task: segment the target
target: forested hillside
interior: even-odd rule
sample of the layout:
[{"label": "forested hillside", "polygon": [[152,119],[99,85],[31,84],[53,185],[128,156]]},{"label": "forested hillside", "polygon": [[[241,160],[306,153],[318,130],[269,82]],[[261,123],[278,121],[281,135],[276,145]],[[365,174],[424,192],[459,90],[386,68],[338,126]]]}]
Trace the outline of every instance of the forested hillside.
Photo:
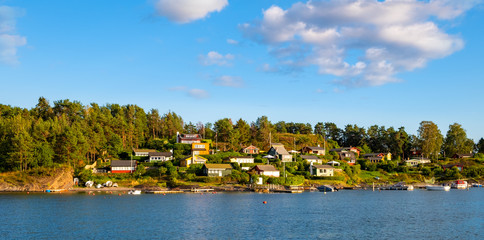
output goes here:
[{"label": "forested hillside", "polygon": [[433,158],[450,156],[456,153],[484,152],[484,139],[480,139],[477,144],[467,137],[465,130],[457,123],[450,126],[445,137],[436,125],[428,121],[423,121],[416,135],[407,133],[404,127],[394,128],[375,125],[367,128],[350,125],[340,129],[333,123],[320,121],[313,127],[308,123],[277,122],[272,124],[266,116],[262,116],[250,123],[242,119],[236,120],[224,118],[213,123],[185,122],[182,117],[173,112],[160,113],[157,109],[145,110],[135,105],[108,104],[102,107],[95,103],[84,105],[77,101],[59,100],[51,104],[42,96],[34,108],[26,109],[0,104],[0,171],[19,170],[27,170],[38,166],[49,167],[58,164],[66,164],[76,168],[100,159],[128,157],[133,148],[153,148],[165,151],[173,149],[177,132],[182,133],[200,133],[204,139],[212,142],[212,148],[217,148],[222,151],[239,151],[243,146],[254,145],[264,150],[269,149],[270,135],[273,142],[282,142],[288,150],[325,144],[328,149],[343,146],[358,146],[364,153],[377,152],[390,152],[397,158],[406,159],[412,149],[419,149],[424,156]]}]

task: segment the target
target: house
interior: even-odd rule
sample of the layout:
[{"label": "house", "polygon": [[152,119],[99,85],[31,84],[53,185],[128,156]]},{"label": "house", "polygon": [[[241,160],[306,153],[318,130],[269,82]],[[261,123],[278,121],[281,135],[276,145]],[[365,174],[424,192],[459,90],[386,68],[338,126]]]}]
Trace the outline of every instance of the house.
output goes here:
[{"label": "house", "polygon": [[340,163],[336,161],[332,160],[334,161],[327,162],[328,165],[334,166],[337,165],[335,166],[340,166]]},{"label": "house", "polygon": [[254,158],[249,156],[238,156],[234,157],[230,157],[227,159],[225,160],[228,162],[241,164],[244,163],[254,163]]},{"label": "house", "polygon": [[192,155],[209,155],[209,143],[192,143]]},{"label": "house", "polygon": [[304,160],[305,160],[309,163],[318,164],[322,164],[322,159],[321,159],[314,155],[301,155],[300,157]]},{"label": "house", "polygon": [[145,157],[149,156],[149,153],[152,152],[156,152],[156,150],[152,149],[133,149],[134,155],[135,156],[141,157]]},{"label": "house", "polygon": [[181,160],[180,162],[180,166],[183,167],[188,167],[192,164],[205,164],[207,161],[207,159],[202,157],[198,155],[194,155],[194,156],[189,157]]},{"label": "house", "polygon": [[231,174],[232,172],[232,166],[229,164],[204,164],[202,170],[205,176],[212,177],[223,177]]},{"label": "house", "polygon": [[274,177],[280,177],[280,171],[276,169],[273,165],[257,165],[251,170],[257,173],[259,175],[269,176]]},{"label": "house", "polygon": [[251,145],[247,147],[242,149],[241,152],[247,154],[259,154],[259,148],[256,147],[252,145]]},{"label": "house", "polygon": [[422,156],[422,152],[419,150],[415,148],[411,148],[413,149],[410,149],[410,156],[414,157],[421,156]]},{"label": "house", "polygon": [[365,159],[369,161],[371,163],[379,163],[384,161],[384,157],[380,157],[376,156],[377,157],[366,157]]},{"label": "house", "polygon": [[171,152],[150,152],[148,155],[149,159],[146,161],[151,162],[156,162],[161,161],[161,162],[173,160],[173,153]]},{"label": "house", "polygon": [[361,151],[360,150],[359,148],[355,147],[344,147],[342,148],[338,148],[330,150],[331,151],[333,150],[337,152],[340,151],[348,151],[353,152],[358,156],[359,156]]},{"label": "house", "polygon": [[287,152],[287,151],[282,144],[278,143],[273,143],[271,147],[268,152],[269,155],[276,157],[282,161],[283,162],[292,162],[292,155]]},{"label": "house", "polygon": [[408,166],[412,166],[414,167],[419,165],[420,164],[426,164],[431,162],[430,159],[422,158],[418,158],[420,159],[411,159],[405,160],[405,164]]},{"label": "house", "polygon": [[325,149],[318,146],[316,147],[308,146],[301,148],[301,153],[313,154],[320,155],[325,155]]},{"label": "house", "polygon": [[340,160],[348,161],[346,162],[350,165],[354,165],[356,162],[356,158],[355,154],[357,154],[353,151],[351,151],[351,148],[339,148],[335,149],[331,149],[330,152],[336,152],[338,155]]},{"label": "house", "polygon": [[112,160],[111,163],[111,172],[114,173],[131,173],[135,171],[137,166],[137,161],[135,160]]},{"label": "house", "polygon": [[367,159],[377,157],[381,157],[383,161],[384,160],[391,160],[392,156],[392,154],[390,153],[368,153],[370,154],[365,154],[361,155],[361,157]]},{"label": "house", "polygon": [[452,157],[452,158],[456,159],[469,158],[470,158],[474,155],[470,154],[454,154]]},{"label": "house", "polygon": [[316,176],[324,176],[322,177],[334,176],[334,167],[333,167],[329,165],[311,165],[310,167],[310,171],[311,175]]},{"label": "house", "polygon": [[177,143],[191,144],[194,143],[201,143],[201,138],[199,134],[179,134],[177,131]]},{"label": "house", "polygon": [[460,171],[462,171],[463,167],[463,165],[461,164],[448,164],[450,165],[445,165],[441,166],[443,167],[443,170],[450,169],[454,167],[458,167],[456,168]]}]

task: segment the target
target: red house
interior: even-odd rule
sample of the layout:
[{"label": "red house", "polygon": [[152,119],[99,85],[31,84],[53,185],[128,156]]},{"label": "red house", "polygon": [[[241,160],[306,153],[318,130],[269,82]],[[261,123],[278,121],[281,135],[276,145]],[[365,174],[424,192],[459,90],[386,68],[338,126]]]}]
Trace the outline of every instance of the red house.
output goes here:
[{"label": "red house", "polygon": [[111,163],[111,172],[114,173],[131,173],[135,171],[137,166],[137,164],[136,160],[112,160]]}]

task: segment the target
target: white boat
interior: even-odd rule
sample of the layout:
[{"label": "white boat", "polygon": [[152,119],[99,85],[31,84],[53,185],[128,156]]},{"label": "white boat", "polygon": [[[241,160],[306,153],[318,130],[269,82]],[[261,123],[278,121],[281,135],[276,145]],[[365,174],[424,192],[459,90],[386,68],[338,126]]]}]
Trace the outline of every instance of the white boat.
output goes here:
[{"label": "white boat", "polygon": [[434,185],[427,185],[426,188],[427,190],[436,191],[450,191],[450,186]]},{"label": "white boat", "polygon": [[134,195],[140,195],[141,194],[141,190],[131,190],[127,193],[129,194]]},{"label": "white boat", "polygon": [[456,181],[452,183],[452,188],[461,189],[465,189],[469,186],[468,185],[467,181],[459,180]]}]

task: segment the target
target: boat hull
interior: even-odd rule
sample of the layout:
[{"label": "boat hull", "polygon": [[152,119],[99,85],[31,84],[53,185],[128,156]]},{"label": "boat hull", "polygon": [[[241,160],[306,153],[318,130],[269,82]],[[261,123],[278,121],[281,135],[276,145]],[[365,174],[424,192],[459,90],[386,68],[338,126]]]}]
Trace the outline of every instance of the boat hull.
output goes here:
[{"label": "boat hull", "polygon": [[428,185],[430,186],[426,186],[426,189],[432,191],[448,191],[450,190],[450,186],[432,186]]}]

